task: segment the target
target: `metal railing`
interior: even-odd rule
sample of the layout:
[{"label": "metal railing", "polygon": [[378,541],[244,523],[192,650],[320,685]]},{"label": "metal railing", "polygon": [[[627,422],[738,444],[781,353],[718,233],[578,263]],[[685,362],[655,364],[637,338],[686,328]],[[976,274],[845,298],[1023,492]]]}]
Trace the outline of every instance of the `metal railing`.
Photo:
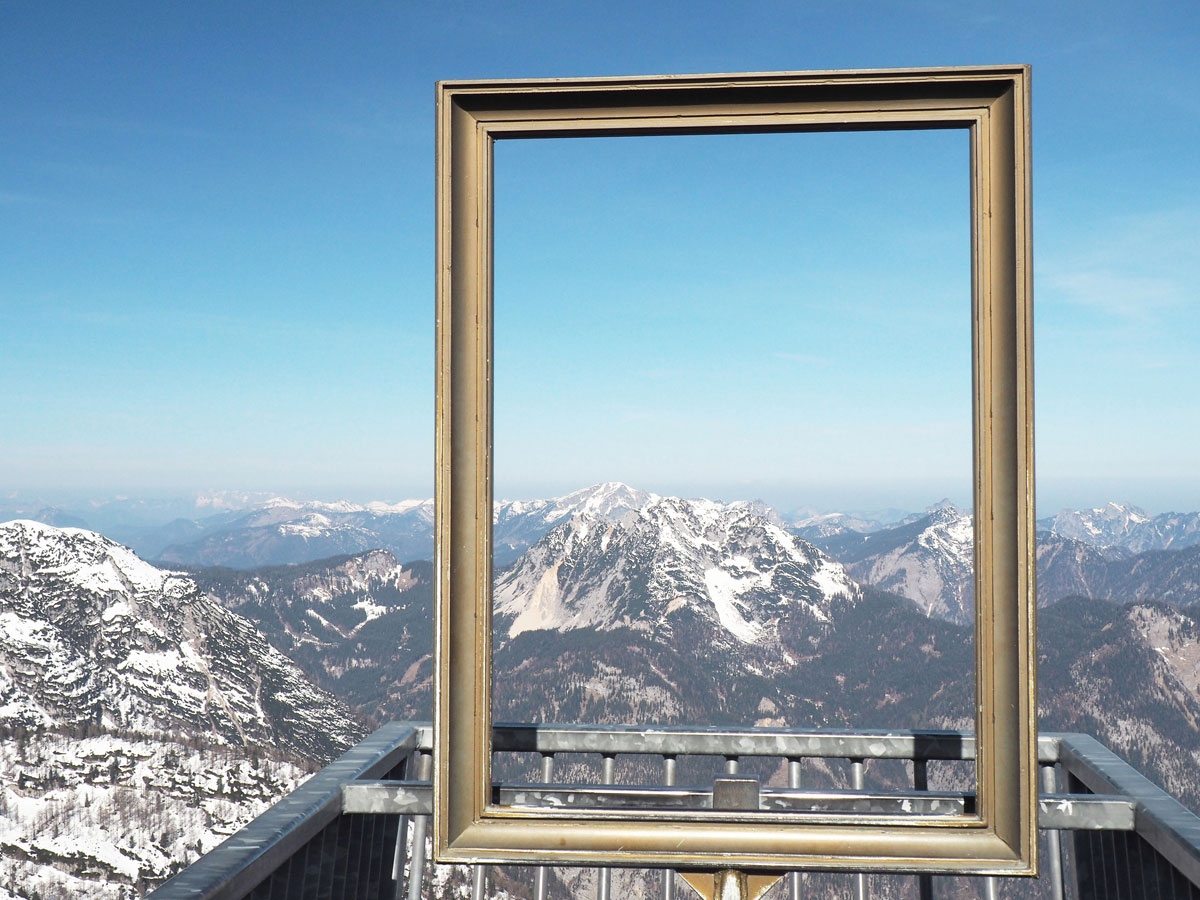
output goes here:
[{"label": "metal railing", "polygon": [[[581,805],[610,808],[711,808],[713,788],[679,786],[680,767],[715,757],[717,778],[739,774],[744,767],[786,768],[787,787],[765,787],[759,796],[764,809],[798,808],[892,814],[971,811],[974,798],[970,791],[929,790],[930,764],[971,762],[976,752],[972,735],[958,732],[884,732],[772,729],[712,729],[497,725],[492,748],[498,761],[526,760],[527,777],[495,786],[500,802],[519,805]],[[419,900],[429,875],[426,838],[431,807],[431,728],[419,723],[390,723],[323,769],[249,825],[148,895],[155,900],[334,900],[367,898]],[[1039,824],[1045,836],[1044,877],[1054,900],[1200,900],[1200,820],[1092,737],[1080,734],[1042,734],[1038,742],[1043,791],[1039,799]],[[889,760],[894,780],[898,760],[912,789],[867,789],[867,765]],[[828,780],[832,762],[849,769],[845,787],[802,788],[805,768],[818,764]],[[547,900],[552,878],[548,868],[515,867],[535,900]],[[618,782],[617,757],[641,762],[639,784]],[[594,891],[597,900],[612,900],[612,869],[595,872]],[[477,866],[470,872],[472,898],[486,897],[488,867]],[[805,896],[805,874],[790,873],[785,894],[793,900]],[[862,873],[850,877],[854,900],[866,900],[871,880]],[[923,875],[914,879],[920,900],[932,897],[938,877]],[[674,900],[677,884],[673,872],[659,874],[663,900]],[[983,896],[994,900],[1000,879],[981,879]],[[564,759],[573,777],[570,785],[554,783]]]}]

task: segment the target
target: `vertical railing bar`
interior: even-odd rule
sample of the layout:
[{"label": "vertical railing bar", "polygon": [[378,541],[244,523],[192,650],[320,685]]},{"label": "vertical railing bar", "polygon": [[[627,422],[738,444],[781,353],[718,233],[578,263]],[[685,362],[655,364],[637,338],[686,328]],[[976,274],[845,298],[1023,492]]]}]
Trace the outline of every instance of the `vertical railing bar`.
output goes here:
[{"label": "vertical railing bar", "polygon": [[391,892],[385,892],[385,888],[390,882],[390,861],[387,857],[389,849],[389,839],[393,825],[393,817],[385,816],[377,816],[377,850],[374,856],[374,868],[376,884],[374,896],[383,899],[392,896]]},{"label": "vertical railing bar", "polygon": [[[1141,847],[1142,883],[1145,883],[1147,875],[1151,877],[1151,883],[1153,887],[1153,895],[1148,883],[1143,894],[1147,900],[1163,900],[1163,889],[1159,886],[1158,867],[1159,852],[1142,840],[1138,846]],[[1146,862],[1146,855],[1150,853],[1150,862]]]},{"label": "vertical railing bar", "polygon": [[351,822],[349,816],[341,816],[333,822],[336,827],[335,844],[336,871],[331,890],[331,896],[336,900],[340,900],[349,896],[347,889],[349,857],[349,849],[351,833]]},{"label": "vertical railing bar", "polygon": [[[1111,886],[1112,884],[1111,895],[1117,900],[1124,900],[1127,896],[1126,892],[1122,889],[1124,864],[1128,863],[1124,850],[1124,835],[1116,832],[1110,832],[1110,847],[1112,871]],[[1122,858],[1126,858],[1123,865]]]},{"label": "vertical railing bar", "polygon": [[[865,767],[864,760],[856,758],[850,760],[851,766],[851,786],[853,790],[863,791],[865,783]],[[866,900],[867,894],[867,877],[865,873],[860,872],[855,877],[853,896],[855,900]]]},{"label": "vertical railing bar", "polygon": [[404,894],[404,869],[406,861],[406,857],[408,830],[408,816],[402,815],[398,817],[397,834],[394,853],[392,872],[392,879],[394,883],[394,900],[401,900]]},{"label": "vertical railing bar", "polygon": [[274,888],[275,881],[269,877],[255,889],[255,900],[272,900],[272,895]]},{"label": "vertical railing bar", "polygon": [[[426,815],[414,816],[412,851],[409,862],[408,885],[407,900],[421,900],[421,885],[425,860],[425,842],[430,817]],[[418,766],[418,780],[429,780],[432,768],[432,754],[422,751]]]},{"label": "vertical railing bar", "polygon": [[[536,871],[535,878],[535,894],[536,900],[547,900],[548,880],[548,866],[539,866]],[[553,776],[554,752],[543,752],[541,759],[540,779],[543,784],[549,784]]]},{"label": "vertical railing bar", "polygon": [[306,842],[303,851],[303,865],[301,877],[305,887],[303,895],[312,896],[311,886],[319,882],[318,874],[320,862],[320,835],[316,835]]},{"label": "vertical railing bar", "polygon": [[[1061,838],[1060,832],[1056,829],[1046,831],[1047,845],[1047,856],[1053,900],[1065,900]],[[1043,792],[1047,794],[1057,793],[1057,772],[1055,763],[1050,763],[1042,766],[1041,777]]]},{"label": "vertical railing bar", "polygon": [[356,858],[351,861],[355,869],[356,897],[366,897],[369,884],[370,862],[370,851],[374,837],[373,826],[373,816],[365,814],[355,814],[353,818],[360,820],[358,840],[351,846]]},{"label": "vertical railing bar", "polygon": [[1162,854],[1158,854],[1162,875],[1162,879],[1166,881],[1170,888],[1170,899],[1174,900],[1178,895],[1176,879],[1176,869]]},{"label": "vertical railing bar", "polygon": [[985,900],[997,900],[997,879],[993,876],[985,876],[984,881],[984,886]]},{"label": "vertical railing bar", "polygon": [[320,868],[322,864],[323,838],[321,834],[316,834],[305,844],[304,857],[304,868],[302,872],[302,880],[305,884],[301,895],[306,898],[316,898],[316,889],[320,884]]},{"label": "vertical railing bar", "polygon": [[738,774],[739,768],[739,757],[736,755],[726,756],[725,767],[725,774],[733,776]]},{"label": "vertical railing bar", "polygon": [[[663,784],[668,787],[676,785],[677,761],[675,756],[663,754]],[[671,869],[663,869],[662,874],[662,900],[675,900],[675,872]]]},{"label": "vertical railing bar", "polygon": [[[1147,874],[1151,874],[1151,883],[1154,889],[1152,896],[1150,886],[1146,886],[1142,895],[1149,900],[1163,900],[1163,890],[1159,883],[1158,872],[1158,865],[1159,853],[1143,839],[1138,845],[1141,849],[1142,881],[1145,884]],[[1147,853],[1151,855],[1150,862],[1146,862]],[[1153,870],[1148,873],[1147,869]]]},{"label": "vertical railing bar", "polygon": [[401,900],[404,895],[404,865],[407,861],[406,854],[408,850],[408,816],[401,816],[400,821],[396,825],[396,856],[392,858],[391,869],[391,880],[394,885],[392,892],[392,899]]},{"label": "vertical railing bar", "polygon": [[[798,790],[801,786],[801,760],[797,758],[788,758],[788,789]],[[802,874],[798,871],[793,871],[788,874],[789,890],[789,900],[802,900]]]},{"label": "vertical railing bar", "polygon": [[349,825],[346,844],[347,854],[346,875],[343,887],[343,896],[348,899],[360,897],[359,885],[360,867],[365,826],[364,817],[360,815],[345,815],[340,818]]},{"label": "vertical railing bar", "polygon": [[269,880],[270,886],[269,894],[270,900],[288,900],[291,876],[295,859],[294,855],[273,873]]},{"label": "vertical railing bar", "polygon": [[370,877],[371,865],[370,852],[374,845],[375,833],[375,816],[363,814],[357,816],[363,820],[362,831],[358,848],[359,857],[358,862],[358,894],[362,897],[369,896]]},{"label": "vertical railing bar", "polygon": [[[392,880],[394,884],[393,900],[401,900],[404,891],[403,886],[403,880],[407,846],[408,817],[401,814],[398,818],[396,842],[393,857],[392,874]],[[414,763],[419,751],[415,750],[405,758],[400,765],[399,775],[401,779],[408,779],[414,767]]]},{"label": "vertical railing bar", "polygon": [[472,900],[483,900],[486,890],[486,866],[482,865],[476,865],[472,867],[472,887],[471,894]]},{"label": "vertical railing bar", "polygon": [[1121,898],[1130,897],[1129,889],[1130,885],[1129,872],[1129,855],[1128,851],[1129,837],[1128,833],[1114,834],[1114,846],[1119,852],[1120,862],[1117,858],[1118,853],[1114,853],[1114,866],[1116,870],[1116,876],[1114,880],[1117,896]]},{"label": "vertical railing bar", "polygon": [[[928,760],[913,758],[913,782],[914,790],[921,791],[928,791]],[[919,900],[933,900],[933,877],[925,873],[917,876],[918,894]]]},{"label": "vertical railing bar", "polygon": [[287,868],[287,876],[285,897],[289,900],[294,897],[298,898],[302,896],[304,887],[303,870],[301,866],[302,851],[290,859]]},{"label": "vertical railing bar", "polygon": [[1089,834],[1090,860],[1089,872],[1092,883],[1092,894],[1089,900],[1108,900],[1107,873],[1104,867],[1104,860],[1107,850],[1105,843],[1105,834],[1101,832],[1093,832]]},{"label": "vertical railing bar", "polygon": [[[1064,879],[1066,883],[1068,900],[1083,900],[1083,893],[1080,883],[1080,868],[1081,846],[1086,839],[1083,833],[1079,831],[1071,831],[1068,843],[1066,855],[1070,862],[1065,868]],[[1062,769],[1060,783],[1067,793],[1088,793],[1087,787],[1064,765]]]},{"label": "vertical railing bar", "polygon": [[340,818],[327,826],[321,831],[320,874],[318,880],[316,900],[332,900],[334,877],[334,869],[337,857],[337,829]]},{"label": "vertical railing bar", "polygon": [[[598,875],[597,896],[598,900],[611,900],[611,868],[599,868]],[[614,784],[615,777],[615,754],[605,753],[603,757],[602,768],[602,783],[606,785]]]},{"label": "vertical railing bar", "polygon": [[291,860],[286,861],[261,883],[262,893],[263,900],[275,900],[274,894],[276,893],[278,885],[282,882],[286,874],[286,869]]},{"label": "vertical railing bar", "polygon": [[[366,877],[362,879],[362,886],[361,891],[363,896],[379,896],[379,857],[383,857],[383,849],[379,841],[379,816],[365,815],[367,829],[371,836],[362,842],[368,847],[368,851],[365,855],[366,859],[362,868],[366,869]],[[371,887],[374,883],[373,893]]]},{"label": "vertical railing bar", "polygon": [[[1113,863],[1112,857],[1115,851],[1111,832],[1105,832],[1100,835],[1102,850],[1100,856],[1102,876],[1101,881],[1104,889],[1103,900],[1119,900],[1119,898],[1113,895],[1115,888],[1115,879],[1110,872],[1110,867]],[[1114,890],[1109,890],[1111,885]]]},{"label": "vertical railing bar", "polygon": [[[1131,893],[1134,889],[1133,871],[1136,870],[1139,889],[1136,895],[1141,900],[1149,900],[1149,894],[1146,888],[1142,849],[1142,838],[1134,832],[1130,836],[1130,844],[1131,870],[1129,879]],[[1136,859],[1136,864],[1131,860]]]}]

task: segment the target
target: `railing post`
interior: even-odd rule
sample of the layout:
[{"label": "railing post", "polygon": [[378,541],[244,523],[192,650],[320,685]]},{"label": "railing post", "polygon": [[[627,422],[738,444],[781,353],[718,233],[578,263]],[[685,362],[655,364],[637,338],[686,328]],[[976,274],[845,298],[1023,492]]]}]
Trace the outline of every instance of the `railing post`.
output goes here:
[{"label": "railing post", "polygon": [[[430,816],[414,816],[412,853],[409,862],[407,893],[408,900],[421,900],[421,884],[425,860],[425,844]],[[432,752],[420,751],[417,776],[418,780],[429,780],[432,772]]]},{"label": "railing post", "polygon": [[[535,900],[547,900],[547,890],[548,866],[538,866],[535,877]],[[553,773],[554,757],[553,752],[542,752],[540,779],[543,784],[547,784],[551,781]]]},{"label": "railing post", "polygon": [[483,900],[486,890],[486,867],[483,865],[476,865],[472,867],[472,900]]},{"label": "railing post", "polygon": [[392,878],[394,885],[394,891],[393,896],[394,900],[401,900],[405,893],[404,884],[404,869],[407,846],[408,824],[408,815],[399,815],[392,870]]},{"label": "railing post", "polygon": [[[1064,900],[1065,895],[1064,886],[1061,836],[1059,830],[1048,830],[1046,834],[1047,838],[1047,853],[1053,900]],[[1057,792],[1058,781],[1055,762],[1042,765],[1041,776],[1043,793],[1050,794]]]},{"label": "railing post", "polygon": [[[798,790],[801,786],[801,759],[791,757],[788,761],[788,789]],[[801,900],[802,873],[794,871],[788,875],[789,889],[789,900]]]},{"label": "railing post", "polygon": [[[677,763],[676,757],[671,755],[663,755],[663,784],[668,787],[676,785]],[[662,900],[675,900],[675,872],[671,869],[663,869],[662,874]]]},{"label": "railing post", "polygon": [[[923,791],[928,791],[928,781],[927,760],[913,758],[914,790]],[[933,885],[932,876],[922,873],[918,878],[918,900],[933,900]]]},{"label": "railing post", "polygon": [[[611,900],[611,868],[600,868],[598,872],[598,887],[597,894],[598,900]],[[602,772],[602,784],[611,785],[615,780],[615,754],[605,753],[603,757]]]},{"label": "railing post", "polygon": [[[860,791],[864,789],[865,781],[865,765],[863,759],[851,759],[851,786],[853,790]],[[859,872],[855,877],[854,900],[866,900],[867,894],[867,874]]]}]

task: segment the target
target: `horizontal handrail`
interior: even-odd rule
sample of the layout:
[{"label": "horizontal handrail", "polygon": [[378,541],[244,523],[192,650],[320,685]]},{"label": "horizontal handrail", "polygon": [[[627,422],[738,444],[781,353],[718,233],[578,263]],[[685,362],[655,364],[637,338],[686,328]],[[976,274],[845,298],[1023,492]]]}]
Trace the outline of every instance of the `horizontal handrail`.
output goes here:
[{"label": "horizontal handrail", "polygon": [[[665,786],[614,787],[598,785],[497,785],[498,799],[502,805],[559,808],[585,808],[635,810],[651,805],[663,809],[711,809],[712,788]],[[854,812],[896,815],[960,815],[974,810],[974,795],[968,792],[895,792],[832,790],[811,791],[765,788],[759,796],[767,811]],[[1118,795],[1043,794],[1039,799],[1039,827],[1045,830],[1134,830],[1135,802]],[[349,814],[431,815],[432,811],[432,787],[429,781],[357,781],[343,786],[343,812]]]},{"label": "horizontal handrail", "polygon": [[[582,752],[641,755],[781,756],[798,759],[807,757],[930,760],[973,760],[976,754],[974,733],[943,730],[907,730],[750,728],[608,725],[603,726],[560,724],[498,723],[493,726],[493,752]],[[1038,761],[1044,764],[1058,761],[1059,733],[1042,733],[1038,739]],[[429,723],[410,723],[419,731],[418,746],[423,751],[432,751],[433,731]],[[773,748],[781,746],[794,752],[782,752]],[[735,739],[741,750],[726,742]]]},{"label": "horizontal handrail", "polygon": [[[683,727],[594,726],[551,724],[498,723],[493,726],[493,752],[585,752],[607,754],[678,756],[770,756],[796,759],[817,757],[835,758],[929,760],[973,760],[975,756],[975,736],[968,732],[928,730],[885,730]],[[1039,763],[1057,762],[1059,734],[1039,736],[1038,751]]]}]

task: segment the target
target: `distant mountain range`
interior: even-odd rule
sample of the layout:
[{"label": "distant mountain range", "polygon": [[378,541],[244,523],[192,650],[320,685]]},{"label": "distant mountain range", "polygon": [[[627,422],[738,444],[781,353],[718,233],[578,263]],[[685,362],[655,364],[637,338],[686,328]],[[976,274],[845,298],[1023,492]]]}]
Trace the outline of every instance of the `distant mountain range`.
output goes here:
[{"label": "distant mountain range", "polygon": [[[1184,605],[1200,600],[1200,514],[1171,514],[1150,518],[1131,507],[1109,506],[1079,513],[1063,513],[1039,523],[1045,527],[1038,535],[1038,603],[1043,606],[1077,594],[1125,603],[1159,600]],[[973,524],[970,514],[943,505],[917,521],[867,533],[846,531],[813,540],[815,544],[841,563],[856,580],[913,599],[926,613],[958,622],[969,622],[973,615]],[[1162,544],[1173,549],[1132,550],[1149,544]]]},{"label": "distant mountain range", "polygon": [[[214,492],[183,501],[146,501],[124,498],[80,509],[45,506],[25,508],[16,516],[58,526],[92,528],[135,550],[143,558],[174,564],[243,568],[298,563],[373,549],[388,550],[400,560],[432,559],[433,502],[427,499],[405,500],[396,503],[300,500],[254,493]],[[1200,544],[1200,512],[1150,515],[1132,505],[1111,503],[1091,510],[1066,510],[1038,521],[1039,530],[1055,537],[1075,539],[1111,558],[1153,550],[1180,549]],[[554,525],[579,512],[611,517],[641,508],[657,496],[613,481],[555,498],[497,501],[494,515],[493,554],[497,565],[508,565]],[[888,509],[859,512],[815,512],[804,509],[782,515],[762,502],[749,503],[774,522],[821,547],[838,536],[846,536],[846,549],[855,544],[854,535],[874,534],[912,525],[941,509],[955,508],[945,499],[920,512]]]},{"label": "distant mountain range", "polygon": [[1075,539],[1102,550],[1114,549],[1133,554],[1154,550],[1181,549],[1200,544],[1200,513],[1168,513],[1152,516],[1135,506],[1110,503],[1102,507],[1082,511],[1063,510],[1052,518],[1040,521],[1038,526],[1056,536]]},{"label": "distant mountain range", "polygon": [[[429,501],[367,506],[274,500],[204,518],[199,536],[170,552],[191,559],[157,567],[97,533],[24,521],[0,524],[0,729],[12,737],[0,773],[0,864],[38,880],[41,895],[121,897],[117,889],[160,878],[249,814],[377,722],[431,716],[433,582],[431,563],[387,547],[360,548],[384,535],[410,551],[430,535]],[[765,505],[662,497],[610,482],[555,499],[497,503],[493,704],[496,719],[612,723],[971,728],[974,708],[970,514],[946,504],[890,522],[789,522]],[[1047,519],[1039,539],[1040,710],[1044,727],[1092,732],[1195,808],[1200,802],[1200,548],[1193,514],[1153,517],[1113,506]],[[49,805],[25,815],[50,787],[61,808],[87,794],[130,821],[126,843],[107,841],[82,812],[44,835]],[[808,785],[834,784],[833,772],[817,769],[805,775]],[[138,784],[153,785],[161,810],[136,795]],[[209,811],[203,828],[187,817],[197,803]],[[303,559],[329,546],[346,550],[328,559]],[[69,841],[86,848],[70,863]],[[164,839],[164,827],[193,837]],[[248,566],[281,556],[287,564]]]},{"label": "distant mountain range", "polygon": [[195,523],[192,534],[184,534],[187,523],[173,522],[174,534],[161,533],[153,538],[155,542],[171,541],[150,554],[161,562],[242,568],[298,563],[371,549],[387,549],[402,559],[432,558],[433,501],[405,501],[392,505],[377,503],[361,506],[345,502],[331,503],[274,499],[255,509],[211,517]]}]

